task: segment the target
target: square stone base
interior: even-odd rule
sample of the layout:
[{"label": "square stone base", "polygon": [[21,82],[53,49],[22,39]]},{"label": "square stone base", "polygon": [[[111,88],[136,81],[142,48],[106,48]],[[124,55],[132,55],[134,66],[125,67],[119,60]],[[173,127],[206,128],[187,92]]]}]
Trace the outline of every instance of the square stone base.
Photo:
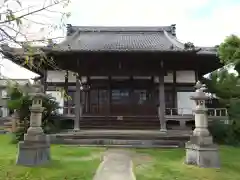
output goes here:
[{"label": "square stone base", "polygon": [[186,150],[186,159],[185,163],[187,164],[194,165],[205,168],[220,168],[220,162],[218,148],[217,146],[213,144],[211,145],[202,145],[192,144],[191,142],[187,142],[185,146]]},{"label": "square stone base", "polygon": [[[50,157],[50,144],[49,137],[43,134],[41,135],[37,135],[31,138],[26,135],[27,137],[24,141],[20,142],[19,141],[18,150],[18,155],[17,159],[16,164],[20,165],[29,166],[36,166],[45,164],[49,162],[51,158]],[[28,139],[33,139],[31,140],[26,140]]]}]

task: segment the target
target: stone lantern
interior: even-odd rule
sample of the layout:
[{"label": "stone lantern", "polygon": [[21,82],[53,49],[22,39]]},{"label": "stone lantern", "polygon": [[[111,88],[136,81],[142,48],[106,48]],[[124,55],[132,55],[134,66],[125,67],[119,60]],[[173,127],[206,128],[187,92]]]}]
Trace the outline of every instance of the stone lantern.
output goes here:
[{"label": "stone lantern", "polygon": [[24,141],[20,142],[19,145],[18,153],[17,164],[22,165],[31,166],[35,166],[45,164],[50,161],[50,140],[48,135],[45,135],[43,130],[41,126],[42,126],[42,113],[44,109],[42,106],[42,101],[44,97],[45,99],[45,95],[46,94],[42,93],[42,86],[39,84],[35,84],[32,86],[28,86],[28,89],[26,90],[32,98],[32,105],[30,108],[31,113],[30,120],[30,126],[28,129],[26,134],[24,134]]},{"label": "stone lantern", "polygon": [[206,100],[210,99],[209,98],[204,91],[205,89],[205,87],[200,83],[202,82],[198,81],[195,86],[196,90],[190,97],[190,99],[195,101],[196,105],[196,107],[194,111],[195,113],[195,128],[193,132],[193,135],[196,136],[202,136],[209,137],[208,124],[208,119],[206,114],[208,110],[207,109],[205,105]]},{"label": "stone lantern", "polygon": [[201,84],[201,82],[197,82],[196,86],[196,90],[192,95],[190,98],[195,101],[196,105],[196,108],[194,109],[195,115],[194,114],[195,122],[195,128],[189,142],[187,142],[185,147],[186,149],[186,164],[190,164],[199,166],[200,167],[209,167],[218,168],[220,165],[218,149],[217,145],[213,144],[213,139],[209,132],[208,128],[208,124],[207,109],[205,105],[206,100],[210,99],[209,98],[204,91],[205,89],[204,85]]}]

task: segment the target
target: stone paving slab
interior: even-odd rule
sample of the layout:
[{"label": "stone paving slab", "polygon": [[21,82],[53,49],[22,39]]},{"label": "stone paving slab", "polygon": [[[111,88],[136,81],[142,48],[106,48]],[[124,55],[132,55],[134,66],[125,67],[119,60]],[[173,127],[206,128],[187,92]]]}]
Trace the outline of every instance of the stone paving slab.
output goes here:
[{"label": "stone paving slab", "polygon": [[103,160],[103,161],[98,168],[98,169],[93,179],[94,180],[136,180],[132,167],[133,165],[130,153],[128,151],[122,150],[107,150],[105,154]]}]

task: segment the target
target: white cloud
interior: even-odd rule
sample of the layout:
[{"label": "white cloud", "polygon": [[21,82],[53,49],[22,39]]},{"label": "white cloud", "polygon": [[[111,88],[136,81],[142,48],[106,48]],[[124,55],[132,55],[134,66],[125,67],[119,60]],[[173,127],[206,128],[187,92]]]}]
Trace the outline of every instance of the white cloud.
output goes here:
[{"label": "white cloud", "polygon": [[198,45],[209,46],[213,46],[219,44],[223,41],[225,37],[231,34],[233,34],[240,35],[240,24],[235,21],[237,20],[240,15],[240,4],[235,6],[234,5],[226,7],[221,7],[214,9],[210,15],[203,18],[198,18],[197,20],[191,19],[187,19],[187,17],[177,29],[177,33],[182,40],[188,40],[193,42],[197,44]]},{"label": "white cloud", "polygon": [[[209,46],[213,46],[223,41],[225,37],[233,33],[239,35],[240,35],[240,23],[236,22],[240,15],[240,4],[226,3],[229,1],[221,0],[216,1],[214,0],[168,0],[122,0],[118,1],[114,0],[72,0],[72,4],[67,9],[73,14],[67,22],[73,25],[89,25],[96,26],[101,25],[105,26],[109,25],[114,26],[160,26],[164,25],[177,24],[177,36],[181,41],[185,42],[189,41],[194,43],[196,45]],[[64,34],[61,32],[57,32],[53,35],[60,36]],[[10,73],[16,75],[17,69]],[[198,16],[196,16],[196,12],[198,12]],[[23,71],[21,74],[25,74]],[[6,67],[5,62],[4,65]]]},{"label": "white cloud", "polygon": [[127,25],[131,26],[138,25],[159,25],[173,23],[177,23],[179,20],[184,19],[188,11],[206,4],[209,0],[201,0],[203,1],[195,0],[185,0],[184,2],[176,0],[150,0],[146,1],[132,0],[123,0],[119,1],[109,0],[100,0],[102,1],[95,0],[91,0],[85,1],[81,0],[77,2],[73,1],[71,10],[73,15],[70,21],[75,24],[94,25]]}]

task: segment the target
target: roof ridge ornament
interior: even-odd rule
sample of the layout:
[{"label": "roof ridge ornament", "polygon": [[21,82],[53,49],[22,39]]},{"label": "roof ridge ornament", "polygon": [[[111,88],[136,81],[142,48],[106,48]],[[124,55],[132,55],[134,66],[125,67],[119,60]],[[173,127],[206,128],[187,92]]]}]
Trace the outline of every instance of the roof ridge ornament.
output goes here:
[{"label": "roof ridge ornament", "polygon": [[189,50],[194,50],[195,49],[195,45],[191,42],[186,42],[188,43],[184,43],[184,49]]},{"label": "roof ridge ornament", "polygon": [[171,34],[174,36],[176,36],[176,24],[172,24],[171,27]]},{"label": "roof ridge ornament", "polygon": [[67,32],[67,36],[70,36],[74,31],[73,32],[73,28],[72,24],[67,24],[66,26]]}]

